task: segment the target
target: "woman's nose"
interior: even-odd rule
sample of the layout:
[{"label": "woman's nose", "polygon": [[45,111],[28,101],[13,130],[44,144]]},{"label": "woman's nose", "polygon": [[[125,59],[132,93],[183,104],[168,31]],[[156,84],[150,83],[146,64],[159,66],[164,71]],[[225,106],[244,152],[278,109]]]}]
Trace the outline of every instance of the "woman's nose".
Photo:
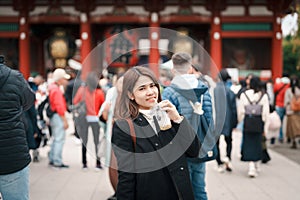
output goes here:
[{"label": "woman's nose", "polygon": [[154,91],[153,92],[153,88],[149,87],[147,89],[147,95],[152,95]]}]

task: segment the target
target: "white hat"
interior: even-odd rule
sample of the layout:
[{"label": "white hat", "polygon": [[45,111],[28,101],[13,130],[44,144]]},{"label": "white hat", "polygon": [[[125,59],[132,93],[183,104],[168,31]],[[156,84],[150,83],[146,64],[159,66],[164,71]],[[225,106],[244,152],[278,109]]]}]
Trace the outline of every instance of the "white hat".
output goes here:
[{"label": "white hat", "polygon": [[52,78],[54,82],[55,80],[55,82],[59,80],[64,78],[65,79],[70,79],[71,76],[69,74],[68,75],[64,69],[59,68],[57,69],[53,72]]}]

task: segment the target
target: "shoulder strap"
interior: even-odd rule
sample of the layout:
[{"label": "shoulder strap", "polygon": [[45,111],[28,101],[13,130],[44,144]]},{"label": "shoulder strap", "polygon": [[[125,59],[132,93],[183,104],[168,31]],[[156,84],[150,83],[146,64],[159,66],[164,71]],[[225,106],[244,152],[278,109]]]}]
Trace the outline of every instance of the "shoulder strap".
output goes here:
[{"label": "shoulder strap", "polygon": [[278,91],[275,92],[275,96],[279,94],[280,92],[287,84],[283,84]]},{"label": "shoulder strap", "polygon": [[260,102],[263,97],[265,93],[262,93],[259,99],[256,103],[257,104]]},{"label": "shoulder strap", "polygon": [[247,99],[250,104],[253,104],[253,102],[251,102],[251,101],[245,91],[244,93]]},{"label": "shoulder strap", "polygon": [[[258,100],[258,101],[255,102],[255,104],[258,104],[261,100],[264,95],[264,93],[262,93],[262,94]],[[250,104],[254,104],[254,102],[251,102],[251,101],[247,95],[245,91],[244,93],[245,95]]]},{"label": "shoulder strap", "polygon": [[128,118],[126,120],[128,124],[130,129],[130,134],[134,145],[134,149],[135,151],[136,141],[136,135],[132,120]]}]

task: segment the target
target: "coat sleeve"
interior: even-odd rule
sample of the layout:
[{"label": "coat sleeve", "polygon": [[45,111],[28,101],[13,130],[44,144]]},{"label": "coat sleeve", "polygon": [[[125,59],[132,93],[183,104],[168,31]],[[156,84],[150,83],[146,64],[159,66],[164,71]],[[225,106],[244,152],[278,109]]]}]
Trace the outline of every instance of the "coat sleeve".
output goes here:
[{"label": "coat sleeve", "polygon": [[26,110],[30,109],[31,106],[34,105],[35,98],[35,94],[32,90],[29,85],[25,80],[22,74],[21,73],[17,73],[19,74],[17,75],[19,79],[20,79],[23,84],[22,85],[23,87],[21,97],[23,109],[23,110],[27,111]]},{"label": "coat sleeve", "polygon": [[136,173],[132,173],[134,169],[134,160],[132,152],[134,152],[133,142],[130,135],[122,128],[123,126],[119,126],[118,122],[115,122],[113,126],[112,135],[112,140],[113,150],[116,156],[118,165],[118,182],[116,194],[117,195],[117,199],[124,200],[134,200],[135,198]]},{"label": "coat sleeve", "polygon": [[245,111],[245,107],[243,106],[245,106],[245,102],[247,101],[246,97],[244,93],[242,93],[240,97],[240,100],[238,104],[238,110],[237,108],[238,114],[238,121],[241,122],[244,120]]},{"label": "coat sleeve", "polygon": [[200,149],[201,146],[200,141],[196,133],[190,125],[188,121],[184,118],[182,122],[179,125],[176,135],[176,137],[177,137],[181,138],[179,139],[181,144],[180,143],[180,148],[184,148],[184,147],[188,146],[188,147],[185,152],[186,156],[189,157],[194,158],[198,156]]},{"label": "coat sleeve", "polygon": [[265,122],[266,121],[269,114],[270,114],[270,111],[269,104],[270,106],[267,94],[264,94],[264,95],[261,101],[263,105],[262,118],[262,120]]}]

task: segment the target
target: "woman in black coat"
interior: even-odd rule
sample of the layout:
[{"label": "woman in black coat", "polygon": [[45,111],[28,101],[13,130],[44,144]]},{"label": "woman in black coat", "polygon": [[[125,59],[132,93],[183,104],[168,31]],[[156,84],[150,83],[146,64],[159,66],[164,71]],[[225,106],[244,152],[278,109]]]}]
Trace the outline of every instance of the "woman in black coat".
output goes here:
[{"label": "woman in black coat", "polygon": [[[118,164],[118,182],[116,194],[118,200],[128,199],[133,200],[137,199],[150,200],[156,199],[167,200],[185,199],[190,200],[194,199],[192,187],[190,180],[186,157],[197,157],[200,149],[200,143],[195,133],[186,120],[179,115],[174,105],[167,101],[161,101],[161,99],[158,82],[153,74],[149,69],[142,67],[135,67],[127,71],[124,76],[122,93],[119,98],[115,112],[116,120],[113,126],[112,143],[114,152],[116,156]],[[167,112],[167,117],[163,119],[170,126],[165,129],[157,122],[161,120],[155,113],[152,108],[158,105],[163,110]],[[129,126],[131,119],[133,123],[133,129]]]}]

